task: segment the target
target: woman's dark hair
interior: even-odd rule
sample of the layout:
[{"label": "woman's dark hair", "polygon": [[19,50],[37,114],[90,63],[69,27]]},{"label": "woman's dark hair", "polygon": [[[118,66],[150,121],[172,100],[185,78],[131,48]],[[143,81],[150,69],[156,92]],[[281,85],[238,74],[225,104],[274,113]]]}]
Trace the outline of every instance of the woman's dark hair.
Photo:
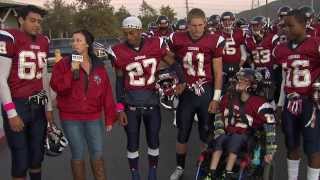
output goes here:
[{"label": "woman's dark hair", "polygon": [[74,34],[77,34],[78,33],[82,34],[85,38],[85,40],[89,47],[88,48],[88,54],[90,58],[94,61],[94,60],[98,59],[98,58],[94,52],[93,45],[93,43],[95,39],[92,33],[91,34],[88,30],[84,29],[79,30],[72,33]]}]

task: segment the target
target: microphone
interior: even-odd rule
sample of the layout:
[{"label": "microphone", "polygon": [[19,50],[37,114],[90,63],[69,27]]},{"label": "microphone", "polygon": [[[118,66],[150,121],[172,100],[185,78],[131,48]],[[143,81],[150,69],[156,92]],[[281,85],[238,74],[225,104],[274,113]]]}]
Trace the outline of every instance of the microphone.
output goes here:
[{"label": "microphone", "polygon": [[78,53],[79,52],[74,51],[71,56],[71,61],[72,59],[71,63],[73,74],[73,79],[75,80],[79,80],[80,78],[80,63],[83,62],[83,56]]}]

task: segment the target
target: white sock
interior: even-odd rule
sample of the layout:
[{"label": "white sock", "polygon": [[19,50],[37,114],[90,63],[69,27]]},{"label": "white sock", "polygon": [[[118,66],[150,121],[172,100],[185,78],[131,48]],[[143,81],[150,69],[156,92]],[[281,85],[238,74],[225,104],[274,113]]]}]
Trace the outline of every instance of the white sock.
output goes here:
[{"label": "white sock", "polygon": [[307,169],[307,180],[318,180],[319,178],[320,169],[315,169],[308,166]]},{"label": "white sock", "polygon": [[298,180],[299,167],[300,161],[301,160],[293,160],[287,159],[288,173],[288,180]]}]

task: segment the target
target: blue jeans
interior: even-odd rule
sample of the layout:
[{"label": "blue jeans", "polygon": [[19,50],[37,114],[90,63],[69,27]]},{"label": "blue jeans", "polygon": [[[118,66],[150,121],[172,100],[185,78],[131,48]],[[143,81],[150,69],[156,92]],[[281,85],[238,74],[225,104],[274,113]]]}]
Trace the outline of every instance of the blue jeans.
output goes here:
[{"label": "blue jeans", "polygon": [[92,160],[97,160],[102,158],[103,154],[103,138],[105,137],[104,132],[104,125],[103,121],[99,119],[99,120],[82,121],[68,120],[63,120],[62,122],[62,126],[64,130],[66,136],[69,142],[71,150],[72,156],[72,160],[84,160],[85,152],[85,148],[86,144],[87,144],[89,151],[91,161]]}]

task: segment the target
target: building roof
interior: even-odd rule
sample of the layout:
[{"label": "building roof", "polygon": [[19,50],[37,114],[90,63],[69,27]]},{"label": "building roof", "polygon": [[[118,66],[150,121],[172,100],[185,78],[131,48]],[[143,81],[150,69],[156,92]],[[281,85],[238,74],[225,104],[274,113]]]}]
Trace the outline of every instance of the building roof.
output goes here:
[{"label": "building roof", "polygon": [[15,7],[19,6],[28,5],[25,3],[17,2],[13,0],[1,0],[0,4],[0,8]]}]

